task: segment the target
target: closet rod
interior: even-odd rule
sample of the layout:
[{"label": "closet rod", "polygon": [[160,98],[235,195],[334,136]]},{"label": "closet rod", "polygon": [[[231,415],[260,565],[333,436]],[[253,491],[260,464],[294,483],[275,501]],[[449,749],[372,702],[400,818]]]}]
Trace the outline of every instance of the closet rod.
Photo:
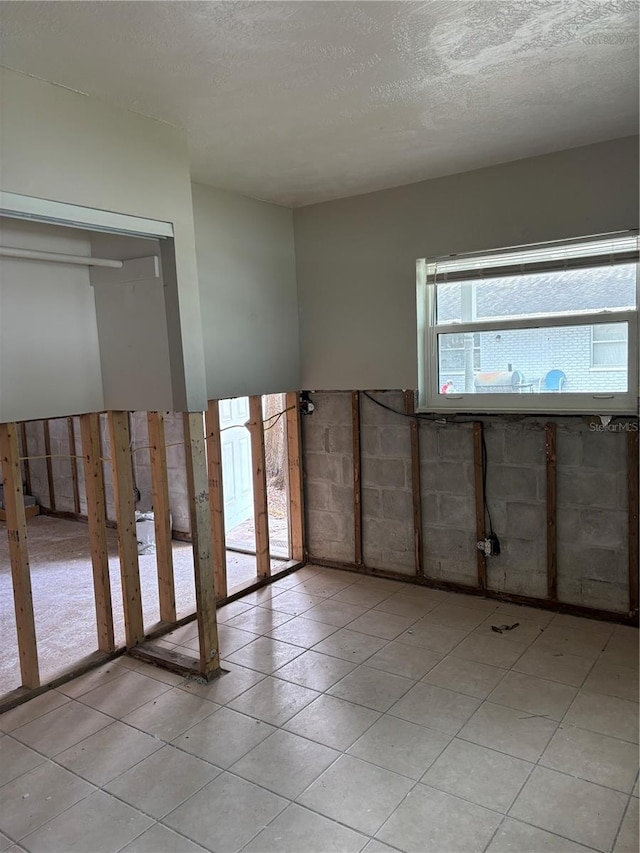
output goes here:
[{"label": "closet rod", "polygon": [[123,267],[123,262],[119,260],[114,260],[85,256],[69,255],[42,251],[0,246],[0,257],[5,257],[32,260],[45,261],[69,264],[104,267],[118,269]]}]

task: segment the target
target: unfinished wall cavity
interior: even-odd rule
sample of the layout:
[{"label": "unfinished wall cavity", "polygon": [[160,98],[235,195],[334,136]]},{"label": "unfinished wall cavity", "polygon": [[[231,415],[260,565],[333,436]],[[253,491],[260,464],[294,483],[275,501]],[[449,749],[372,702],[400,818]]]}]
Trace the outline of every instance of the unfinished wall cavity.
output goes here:
[{"label": "unfinished wall cavity", "polygon": [[[31,494],[45,511],[67,514],[86,516],[87,510],[79,417],[28,422],[24,426],[27,448],[21,447],[21,455],[29,455],[28,469],[29,473],[28,484]],[[179,413],[164,413],[164,420],[170,510],[173,534],[190,534],[190,522],[184,441],[183,416]],[[147,416],[146,412],[132,412],[131,416],[132,460],[134,484],[141,495],[135,509],[146,511],[153,509],[153,504]],[[110,457],[110,439],[107,414],[99,416],[101,448],[107,519],[115,524],[116,518],[113,485],[113,473]],[[74,467],[72,449],[75,443],[76,463]],[[73,424],[73,430],[69,425],[70,420]]]},{"label": "unfinished wall cavity", "polygon": [[[362,552],[360,559],[355,535],[359,515],[354,493],[354,406],[351,392],[322,392],[311,394],[316,410],[303,420],[308,547],[311,559],[415,577],[422,573],[427,580],[478,588],[480,575],[477,547],[478,466],[478,448],[474,444],[474,424],[482,424],[487,460],[484,490],[488,512],[484,519],[487,534],[492,527],[501,542],[501,555],[486,559],[486,591],[553,602],[551,563],[555,560],[558,603],[625,615],[635,610],[630,597],[635,545],[630,520],[637,491],[637,477],[631,449],[638,436],[638,419],[622,418],[603,429],[599,421],[580,417],[461,417],[457,423],[423,419],[419,421],[419,458],[411,439],[411,418],[406,415],[407,395],[401,391],[370,392],[383,408],[360,391],[356,413],[359,418]],[[548,478],[553,474],[558,490],[549,515]],[[546,447],[550,429],[556,437],[555,451],[550,457]],[[556,546],[549,551],[550,521],[556,523]],[[415,523],[416,499],[421,507],[419,526]],[[416,496],[414,469],[419,468],[419,490]]]}]

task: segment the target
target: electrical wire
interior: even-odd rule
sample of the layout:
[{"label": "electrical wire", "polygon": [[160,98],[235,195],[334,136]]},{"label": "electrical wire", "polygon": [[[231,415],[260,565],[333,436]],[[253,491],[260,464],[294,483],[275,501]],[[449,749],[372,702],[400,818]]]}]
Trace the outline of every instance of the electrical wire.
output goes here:
[{"label": "electrical wire", "polygon": [[428,413],[409,413],[398,410],[382,402],[374,397],[368,391],[362,391],[361,393],[369,400],[382,408],[399,415],[403,417],[409,418],[420,421],[426,421],[443,424],[452,423],[474,423],[478,418],[462,418],[457,415],[447,417],[427,414]]},{"label": "electrical wire", "polygon": [[[448,419],[441,417],[431,416],[427,414],[402,412],[378,400],[366,391],[361,392],[369,400],[382,408],[402,416],[414,419],[419,421],[424,420],[439,424],[445,424],[450,423],[455,424],[472,423],[477,422],[478,418],[461,419],[456,416],[455,419]],[[482,434],[482,471],[484,511],[489,523],[489,531],[491,535],[494,535],[491,515],[486,496],[487,468],[488,458],[486,443],[483,429]]]},{"label": "electrical wire", "polygon": [[295,409],[295,406],[291,406],[289,407],[274,415],[273,415],[266,419],[267,421],[275,418],[274,422],[268,426],[264,426],[264,432],[274,427],[278,422],[283,415],[287,412]]}]

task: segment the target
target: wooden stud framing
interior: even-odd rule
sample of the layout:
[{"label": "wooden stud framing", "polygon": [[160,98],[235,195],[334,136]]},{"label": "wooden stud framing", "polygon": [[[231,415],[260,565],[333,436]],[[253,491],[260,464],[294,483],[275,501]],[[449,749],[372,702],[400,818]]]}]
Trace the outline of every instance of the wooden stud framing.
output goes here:
[{"label": "wooden stud framing", "polygon": [[147,416],[153,503],[160,618],[163,622],[175,622],[176,616],[174,573],[172,549],[172,538],[165,440],[164,419],[162,413],[148,411]]},{"label": "wooden stud framing", "polygon": [[362,517],[361,455],[360,406],[360,395],[358,391],[352,391],[352,412],[353,452],[353,490],[354,512],[354,561],[357,566],[363,565]]},{"label": "wooden stud framing", "polygon": [[112,605],[106,532],[106,509],[105,504],[102,461],[100,457],[99,418],[97,414],[80,415],[80,425],[87,505],[87,515],[92,565],[98,641],[99,650],[106,653],[112,652],[115,648]]},{"label": "wooden stud framing", "polygon": [[287,456],[289,517],[290,558],[299,562],[305,559],[304,533],[303,478],[301,456],[301,430],[299,401],[297,392],[285,394]]},{"label": "wooden stud framing", "polygon": [[78,476],[78,470],[76,454],[75,429],[73,417],[67,417],[68,438],[73,491],[74,503],[74,511],[79,515],[81,511]]},{"label": "wooden stud framing", "polygon": [[[474,481],[475,493],[476,541],[483,541],[486,537],[485,512],[484,472],[483,453],[483,423],[474,421],[473,428]],[[477,584],[479,589],[486,590],[487,586],[487,558],[483,552],[477,549]]]},{"label": "wooden stud framing", "polygon": [[637,431],[628,431],[627,436],[627,466],[628,488],[628,518],[629,540],[628,554],[629,564],[629,605],[630,615],[637,616],[639,607],[638,573],[640,566],[640,531],[639,527],[640,507],[640,491],[639,476],[640,468],[639,435]]},{"label": "wooden stud framing", "polygon": [[129,648],[144,640],[144,633],[135,519],[135,506],[130,444],[131,438],[128,412],[110,411],[108,415],[111,443],[111,453],[114,487],[114,500],[116,513],[124,611],[126,643]]},{"label": "wooden stud framing", "polygon": [[[415,418],[411,418],[409,423],[411,446],[411,463],[412,487],[414,542],[415,564],[416,574],[424,577],[424,569],[422,539],[422,511],[420,465],[420,442],[419,421]],[[415,396],[414,391],[408,389],[405,393],[405,412],[411,415],[415,413]]]},{"label": "wooden stud framing", "polygon": [[193,549],[199,646],[199,670],[201,675],[208,679],[214,676],[220,668],[216,610],[216,600],[212,548],[212,537],[209,498],[208,476],[205,449],[203,413],[185,413],[183,417],[187,480],[188,486]]},{"label": "wooden stud framing", "polygon": [[43,420],[43,426],[44,444],[46,460],[47,478],[48,485],[49,505],[51,509],[56,510],[55,488],[51,453],[51,446],[49,422],[48,420]]},{"label": "wooden stud framing", "polygon": [[224,502],[222,457],[220,428],[219,405],[217,400],[208,401],[208,405],[205,416],[208,482],[211,521],[215,592],[218,599],[225,598],[227,594],[226,535],[224,517]]},{"label": "wooden stud framing", "polygon": [[547,575],[547,593],[549,600],[557,601],[557,429],[555,423],[548,423],[545,428],[546,439],[545,443],[546,461],[546,517]]},{"label": "wooden stud framing", "polygon": [[0,460],[2,464],[4,491],[4,499],[7,516],[7,531],[13,587],[15,614],[22,684],[26,688],[37,688],[40,683],[37,648],[27,541],[27,533],[21,468],[19,458],[17,426],[13,423],[0,424]]},{"label": "wooden stud framing", "polygon": [[264,578],[269,577],[271,572],[268,518],[268,511],[264,435],[264,429],[261,396],[255,395],[249,397],[249,406],[253,478],[253,490],[256,550],[257,574],[258,578]]},{"label": "wooden stud framing", "polygon": [[23,457],[24,479],[27,494],[32,495],[32,488],[30,468],[28,442],[26,425],[23,421],[19,426],[20,430],[20,437]]}]

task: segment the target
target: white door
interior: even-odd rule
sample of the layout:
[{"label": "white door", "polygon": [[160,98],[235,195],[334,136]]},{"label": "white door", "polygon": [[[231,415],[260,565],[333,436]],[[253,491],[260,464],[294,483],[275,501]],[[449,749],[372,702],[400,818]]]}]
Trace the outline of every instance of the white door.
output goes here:
[{"label": "white door", "polygon": [[219,401],[223,478],[225,527],[228,534],[234,528],[253,517],[253,494],[250,433],[244,425],[249,419],[249,401],[247,397],[241,397]]}]

